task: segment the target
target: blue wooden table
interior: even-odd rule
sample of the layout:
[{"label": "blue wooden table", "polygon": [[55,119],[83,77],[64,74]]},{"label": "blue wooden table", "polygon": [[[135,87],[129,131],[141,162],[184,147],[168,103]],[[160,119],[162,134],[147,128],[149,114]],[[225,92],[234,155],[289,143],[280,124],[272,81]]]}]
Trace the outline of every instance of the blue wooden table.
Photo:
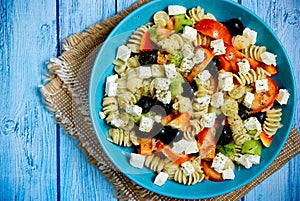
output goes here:
[{"label": "blue wooden table", "polygon": [[[78,141],[71,138],[63,133],[62,129],[56,125],[51,113],[46,110],[42,102],[38,87],[42,82],[46,68],[45,64],[50,58],[58,56],[61,51],[61,41],[70,35],[80,31],[97,22],[113,15],[136,2],[138,0],[49,0],[45,1],[37,0],[0,0],[0,80],[1,86],[0,109],[0,200],[44,200],[70,200],[105,201],[116,200],[113,193],[113,188],[105,179],[98,170],[88,163],[85,156],[76,145]],[[293,66],[297,82],[300,78],[300,0],[237,0],[243,5],[251,10],[263,19],[277,34],[287,51]],[[300,181],[300,156],[298,155],[282,168],[254,189],[241,200],[247,201],[300,200],[300,193],[299,189]],[[299,131],[300,127],[300,101],[296,112],[294,125]],[[300,88],[298,88],[298,101],[300,96]]]}]

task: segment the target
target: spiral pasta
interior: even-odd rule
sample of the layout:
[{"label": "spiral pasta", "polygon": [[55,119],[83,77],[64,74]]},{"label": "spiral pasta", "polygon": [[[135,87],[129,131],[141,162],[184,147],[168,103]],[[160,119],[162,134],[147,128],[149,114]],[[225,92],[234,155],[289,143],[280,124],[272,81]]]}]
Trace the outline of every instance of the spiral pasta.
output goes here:
[{"label": "spiral pasta", "polygon": [[242,119],[236,114],[237,115],[229,116],[228,117],[228,123],[232,132],[232,136],[235,143],[235,144],[240,145],[244,144],[246,141],[251,140],[251,139],[250,135],[248,135],[243,123]]},{"label": "spiral pasta", "polygon": [[211,38],[207,36],[202,34],[203,33],[198,32],[197,35],[196,40],[193,41],[193,44],[195,47],[200,46],[210,46],[211,40],[212,40]]},{"label": "spiral pasta", "polygon": [[258,46],[253,45],[249,46],[243,49],[242,52],[247,56],[251,58],[261,62],[262,61],[261,56],[262,53],[266,52],[266,47],[264,46]]},{"label": "spiral pasta", "polygon": [[187,130],[187,131],[184,132],[184,136],[183,138],[188,141],[192,141],[195,140],[196,135],[204,128],[202,124],[202,123],[203,122],[198,119],[192,119],[191,121],[190,119],[190,124]]},{"label": "spiral pasta", "polygon": [[203,115],[204,114],[208,112],[209,103],[211,98],[209,95],[200,96],[200,98],[197,93],[196,96],[194,99],[193,104],[192,106],[194,111],[193,110],[192,116],[193,118],[200,119]]},{"label": "spiral pasta", "polygon": [[266,118],[263,124],[263,129],[267,134],[268,136],[272,136],[276,133],[278,129],[282,127],[281,122],[280,124],[282,114],[281,109],[282,108],[275,108],[266,111]]},{"label": "spiral pasta", "polygon": [[160,46],[168,52],[170,53],[176,50],[181,50],[184,44],[185,44],[184,39],[181,34],[180,34],[174,33],[176,34],[173,34],[169,37],[165,39],[158,42],[159,47]]},{"label": "spiral pasta", "polygon": [[144,162],[145,167],[149,168],[150,169],[155,172],[159,172],[158,173],[162,171],[165,165],[165,160],[153,154],[149,156],[146,156],[145,163]]},{"label": "spiral pasta", "polygon": [[239,84],[244,85],[249,85],[253,83],[257,80],[259,80],[263,79],[267,76],[270,76],[270,74],[262,68],[258,67],[256,70],[250,69],[249,72],[248,72],[244,74],[240,72],[236,73],[238,74],[233,74],[233,77],[235,77]]},{"label": "spiral pasta", "polygon": [[143,37],[144,33],[148,31],[152,25],[152,23],[148,23],[146,24],[141,26],[134,31],[131,35],[126,45],[133,53],[138,53],[140,52],[140,48],[141,38]]},{"label": "spiral pasta", "polygon": [[193,162],[192,164],[195,170],[192,174],[188,176],[186,175],[185,174],[182,168],[178,168],[175,173],[174,177],[174,181],[187,185],[193,185],[197,183],[202,181],[204,179],[204,175],[202,171],[199,171],[198,165],[195,169],[194,164]]},{"label": "spiral pasta", "polygon": [[248,38],[242,35],[235,35],[237,36],[233,36],[232,39],[232,44],[235,49],[239,50],[243,50],[249,47],[251,44]]},{"label": "spiral pasta", "polygon": [[113,61],[114,66],[115,64],[114,68],[115,72],[117,72],[118,75],[121,76],[125,75],[126,71],[128,68],[127,63],[121,60],[121,59],[117,59]]},{"label": "spiral pasta", "polygon": [[119,105],[119,107],[125,110],[128,104],[129,105],[137,103],[138,99],[137,101],[136,97],[131,91],[127,90],[119,90],[117,93],[117,98]]},{"label": "spiral pasta", "polygon": [[203,19],[211,19],[216,20],[216,18],[210,13],[205,14],[204,9],[200,8],[202,7],[196,6],[198,7],[195,7],[189,10],[187,15],[186,16],[187,18],[192,20],[194,24]]},{"label": "spiral pasta", "polygon": [[117,97],[109,96],[104,98],[103,99],[103,104],[102,102],[103,109],[102,109],[105,115],[109,115],[107,114],[112,113],[118,110],[118,102],[116,98]]},{"label": "spiral pasta", "polygon": [[228,93],[230,97],[237,100],[238,99],[242,98],[246,92],[245,86],[243,85],[235,85],[233,89],[234,90],[229,91]]},{"label": "spiral pasta", "polygon": [[108,132],[109,138],[108,136],[108,140],[120,146],[129,147],[133,145],[131,144],[137,145],[139,144],[136,138],[134,131],[127,131],[117,128],[110,128]]}]

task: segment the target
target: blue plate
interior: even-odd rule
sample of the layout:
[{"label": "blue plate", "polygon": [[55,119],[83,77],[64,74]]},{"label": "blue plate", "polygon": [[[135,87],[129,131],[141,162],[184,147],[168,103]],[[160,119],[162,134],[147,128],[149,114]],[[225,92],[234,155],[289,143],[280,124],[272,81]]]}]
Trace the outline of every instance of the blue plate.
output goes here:
[{"label": "blue plate", "polygon": [[[156,193],[175,198],[190,199],[194,199],[209,198],[231,192],[249,183],[267,169],[277,156],[282,148],[289,134],[292,125],[296,102],[296,96],[295,83],[291,65],[287,55],[282,45],[277,37],[273,32],[260,18],[244,7],[232,1],[220,0],[210,1],[212,0],[157,0],[150,2],[131,13],[123,20],[118,24],[108,37],[97,56],[90,78],[89,97],[89,105],[91,118],[96,135],[103,149],[114,165],[130,179],[141,186]],[[175,4],[184,6],[188,8],[199,6],[205,9],[205,12],[211,12],[220,21],[225,21],[231,18],[240,18],[246,27],[249,27],[258,32],[258,40],[257,44],[267,46],[268,51],[275,53],[277,56],[278,74],[274,78],[278,84],[279,88],[284,88],[288,90],[291,95],[287,106],[283,106],[283,111],[282,122],[283,126],[274,137],[272,144],[269,148],[264,148],[261,157],[261,163],[249,169],[242,168],[239,170],[235,170],[236,178],[231,181],[217,182],[205,181],[192,186],[187,186],[168,180],[162,187],[152,184],[156,174],[146,168],[140,169],[136,169],[129,164],[128,160],[131,149],[117,146],[106,140],[109,127],[99,117],[99,113],[104,92],[103,87],[105,82],[105,78],[113,73],[113,67],[112,62],[115,57],[117,48],[125,42],[133,31],[140,26],[152,20],[153,14],[160,10],[166,10],[168,5],[175,5]]]}]

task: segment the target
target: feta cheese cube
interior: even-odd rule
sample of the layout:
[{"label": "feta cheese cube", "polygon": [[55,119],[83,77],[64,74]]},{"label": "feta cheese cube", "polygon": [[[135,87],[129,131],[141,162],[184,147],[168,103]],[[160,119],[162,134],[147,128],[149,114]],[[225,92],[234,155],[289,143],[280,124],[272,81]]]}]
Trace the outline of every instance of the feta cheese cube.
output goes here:
[{"label": "feta cheese cube", "polygon": [[272,65],[276,66],[276,55],[275,55],[272,53],[268,52],[264,52],[261,54],[261,58],[264,63],[268,65]]},{"label": "feta cheese cube", "polygon": [[249,72],[250,68],[250,64],[248,60],[247,59],[243,59],[237,63],[239,67],[239,72],[243,74],[245,74]]},{"label": "feta cheese cube", "polygon": [[234,171],[230,168],[226,169],[222,172],[222,178],[225,180],[229,179],[232,180],[236,177],[235,176]]},{"label": "feta cheese cube", "polygon": [[195,170],[192,164],[190,163],[192,162],[187,161],[181,164],[183,172],[186,176],[189,176],[194,173]]},{"label": "feta cheese cube", "polygon": [[221,107],[224,103],[224,94],[221,92],[216,92],[218,93],[213,94],[211,98],[211,106],[215,107],[216,108],[217,108]]},{"label": "feta cheese cube", "polygon": [[130,158],[129,163],[134,167],[139,168],[143,168],[145,160],[145,156],[140,154],[131,153],[130,156]]},{"label": "feta cheese cube", "polygon": [[288,91],[289,90],[284,89],[280,89],[279,92],[278,96],[276,98],[277,102],[281,105],[286,105],[288,101],[290,95]]},{"label": "feta cheese cube", "polygon": [[203,126],[207,128],[212,128],[214,125],[216,117],[216,113],[212,112],[214,113],[207,113],[203,115],[201,121],[203,122]]},{"label": "feta cheese cube", "polygon": [[159,186],[161,186],[166,182],[168,178],[168,174],[164,172],[160,172],[155,178],[154,183],[155,184]]},{"label": "feta cheese cube", "polygon": [[109,76],[106,78],[106,82],[116,82],[118,79],[118,75],[116,74]]},{"label": "feta cheese cube", "polygon": [[211,102],[211,96],[207,95],[204,95],[204,96],[197,98],[198,99],[194,100],[202,106],[206,106],[210,104],[209,103]]},{"label": "feta cheese cube", "polygon": [[150,67],[151,69],[151,73],[153,77],[164,77],[165,71],[164,69],[161,65],[155,64]]},{"label": "feta cheese cube", "polygon": [[179,142],[174,142],[173,145],[172,149],[175,153],[180,154],[181,154],[185,151],[186,147],[188,147],[190,142],[183,139],[184,140],[177,141]]},{"label": "feta cheese cube", "polygon": [[213,53],[214,51],[215,55],[221,55],[226,53],[226,49],[224,45],[223,39],[219,39],[211,41],[210,46],[212,49],[213,47]]},{"label": "feta cheese cube", "polygon": [[204,82],[210,79],[211,75],[209,71],[207,70],[205,70],[201,72],[196,76],[196,80],[197,78],[200,82]]},{"label": "feta cheese cube", "polygon": [[158,100],[165,104],[169,104],[170,103],[172,98],[171,93],[171,91],[165,90],[156,90],[156,94],[155,95],[157,99]]},{"label": "feta cheese cube", "polygon": [[264,79],[260,80],[256,80],[255,84],[255,88],[257,93],[264,92],[268,91],[268,79]]},{"label": "feta cheese cube", "polygon": [[215,158],[213,160],[212,165],[211,167],[215,169],[217,172],[222,173],[226,164],[228,163],[226,162],[230,159],[229,158],[220,152],[215,156]]},{"label": "feta cheese cube", "polygon": [[156,78],[152,81],[151,86],[152,84],[154,88],[161,90],[168,90],[171,83],[171,80],[167,78]]},{"label": "feta cheese cube", "polygon": [[143,66],[139,66],[141,67],[136,68],[137,74],[138,72],[139,77],[147,79],[145,78],[151,78],[152,76],[151,68],[149,67]]},{"label": "feta cheese cube", "polygon": [[247,157],[249,161],[253,164],[259,164],[260,162],[260,156],[258,155],[250,155]]},{"label": "feta cheese cube", "polygon": [[101,119],[105,119],[106,116],[105,113],[100,111],[99,114],[99,116]]},{"label": "feta cheese cube", "polygon": [[152,119],[144,116],[142,116],[139,126],[139,130],[145,132],[150,132],[153,126],[154,122]]},{"label": "feta cheese cube", "polygon": [[117,93],[118,83],[110,82],[106,82],[105,93],[105,95],[110,96],[116,96]]},{"label": "feta cheese cube", "polygon": [[186,14],[186,8],[180,5],[169,5],[168,8],[168,14],[171,15],[175,15]]},{"label": "feta cheese cube", "polygon": [[196,64],[203,62],[205,58],[205,54],[204,50],[203,50],[199,48],[198,48],[195,53],[192,59],[194,60],[192,61]]},{"label": "feta cheese cube", "polygon": [[250,92],[246,92],[246,95],[245,95],[243,103],[246,107],[251,108],[254,98],[254,94]]},{"label": "feta cheese cube", "polygon": [[223,72],[225,73],[220,73],[218,77],[219,83],[219,88],[223,91],[230,91],[234,88],[233,77],[230,72]]},{"label": "feta cheese cube", "polygon": [[160,123],[162,119],[162,116],[158,115],[155,115],[154,117],[154,121],[158,123]]},{"label": "feta cheese cube", "polygon": [[123,120],[122,120],[118,118],[113,118],[111,122],[112,126],[116,126],[114,127],[118,128],[124,123]]},{"label": "feta cheese cube", "polygon": [[249,155],[242,155],[241,157],[237,158],[237,160],[236,161],[240,164],[244,166],[244,167],[248,169],[252,167],[252,163],[249,161],[248,156]]},{"label": "feta cheese cube", "polygon": [[189,26],[185,26],[183,30],[183,34],[182,36],[190,41],[192,41],[196,40],[197,36],[197,30]]},{"label": "feta cheese cube", "polygon": [[247,119],[244,122],[244,126],[247,130],[251,131],[249,130],[253,131],[255,130],[260,133],[262,130],[261,124],[260,123],[256,117],[251,117]]},{"label": "feta cheese cube", "polygon": [[126,108],[126,112],[134,116],[141,116],[142,112],[142,108],[136,105],[128,105]]},{"label": "feta cheese cube", "polygon": [[187,145],[185,151],[184,149],[185,154],[189,154],[198,153],[199,151],[198,145],[196,140],[190,142],[189,141],[188,146]]},{"label": "feta cheese cube", "polygon": [[174,64],[167,64],[169,65],[164,65],[164,66],[166,77],[170,79],[175,78],[179,75],[178,74],[177,72]]},{"label": "feta cheese cube", "polygon": [[123,45],[119,47],[118,46],[117,52],[116,59],[119,59],[125,62],[128,60],[131,54],[131,51],[127,46]]},{"label": "feta cheese cube", "polygon": [[248,28],[245,28],[243,31],[243,36],[244,36],[249,40],[250,44],[254,45],[256,43],[257,37],[257,32],[252,30]]}]

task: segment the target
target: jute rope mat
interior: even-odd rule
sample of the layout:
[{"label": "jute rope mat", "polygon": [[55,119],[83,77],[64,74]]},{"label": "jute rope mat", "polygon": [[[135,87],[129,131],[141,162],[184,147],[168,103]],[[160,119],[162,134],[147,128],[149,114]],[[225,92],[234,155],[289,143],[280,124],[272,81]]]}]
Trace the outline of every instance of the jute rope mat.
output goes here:
[{"label": "jute rope mat", "polygon": [[[101,171],[101,172],[115,188],[115,196],[121,200],[178,200],[156,194],[141,187],[134,183],[130,180],[114,167],[103,151],[94,133],[88,111],[88,87],[90,74],[95,58],[102,43],[113,28],[127,15],[132,11],[150,0],[140,0],[138,3],[114,16],[90,27],[83,32],[71,36],[64,41],[62,45],[64,52],[57,58],[51,59],[48,64],[49,74],[47,75],[46,84],[40,88],[47,109],[53,112],[57,123],[63,127],[65,132],[80,140],[79,146],[89,159],[87,160]],[[299,134],[295,128],[293,128],[285,145],[277,158],[267,170],[257,178],[247,185],[235,191],[222,196],[203,200],[212,201],[219,200],[238,200],[253,188],[285,164],[300,152],[300,139]]]}]

